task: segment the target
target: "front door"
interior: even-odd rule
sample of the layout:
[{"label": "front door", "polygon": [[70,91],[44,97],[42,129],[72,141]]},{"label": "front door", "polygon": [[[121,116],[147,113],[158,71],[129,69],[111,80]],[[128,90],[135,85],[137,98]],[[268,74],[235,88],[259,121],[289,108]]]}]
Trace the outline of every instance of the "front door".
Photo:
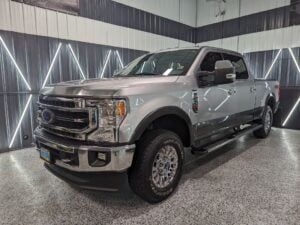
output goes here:
[{"label": "front door", "polygon": [[[234,118],[234,114],[238,111],[237,100],[235,83],[230,83],[228,84],[223,84],[213,85],[206,87],[199,87],[197,91],[199,100],[198,112],[197,116],[198,118],[198,122],[196,126],[196,138],[201,139],[210,136],[228,128],[231,124],[231,122]],[[206,55],[200,65],[199,71],[203,71],[214,72],[215,66],[215,62],[223,59],[221,53],[215,52],[210,52],[206,54]]]},{"label": "front door", "polygon": [[238,113],[236,117],[236,123],[241,124],[247,123],[253,120],[254,107],[255,103],[255,95],[256,97],[255,88],[255,83],[253,78],[249,76],[249,74],[245,63],[243,58],[239,56],[228,54],[223,54],[224,61],[225,60],[230,60],[234,66],[236,71],[236,79],[235,83],[236,93],[238,97],[237,99]]}]

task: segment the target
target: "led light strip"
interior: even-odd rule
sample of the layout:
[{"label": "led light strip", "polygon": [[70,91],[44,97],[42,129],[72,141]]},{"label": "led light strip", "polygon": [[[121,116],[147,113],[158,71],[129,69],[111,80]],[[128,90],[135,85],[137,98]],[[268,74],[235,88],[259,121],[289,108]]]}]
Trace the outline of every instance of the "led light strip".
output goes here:
[{"label": "led light strip", "polygon": [[[289,113],[287,117],[284,121],[282,125],[283,126],[285,126],[293,114],[300,102],[300,97],[299,97],[292,109]],[[293,52],[291,48],[288,48],[289,51],[296,66],[299,73],[300,73],[300,68],[298,63]]]},{"label": "led light strip", "polygon": [[275,63],[277,60],[279,56],[282,51],[282,49],[280,49],[277,54],[269,69],[267,73],[264,78],[265,79],[268,77],[272,69],[275,64]]},{"label": "led light strip", "polygon": [[27,88],[31,91],[31,87],[30,86],[25,78],[25,77],[19,67],[11,53],[8,48],[1,36],[0,35],[0,40],[2,44],[7,52],[10,58],[14,64],[19,74],[23,80]]},{"label": "led light strip", "polygon": [[11,148],[13,144],[17,134],[19,130],[25,115],[28,107],[29,107],[30,104],[32,99],[32,95],[31,93],[29,98],[30,99],[28,99],[24,109],[22,113],[21,117],[18,123],[17,128],[16,128],[10,143],[9,146],[9,148]]},{"label": "led light strip", "polygon": [[297,68],[299,73],[300,73],[300,68],[294,54],[291,48],[288,48],[294,62]]},{"label": "led light strip", "polygon": [[80,71],[80,73],[84,80],[85,78],[86,80],[86,77],[83,72],[78,60],[72,48],[71,44],[68,44],[68,46],[76,63]]},{"label": "led light strip", "polygon": [[[26,104],[20,119],[14,133],[9,145],[9,148],[11,148],[15,140],[17,134],[19,130],[25,115],[30,104],[32,99],[32,94],[30,94],[30,96]],[[50,73],[52,69],[57,57],[62,45],[61,42],[58,47],[54,57],[49,68],[43,84],[42,87],[42,88],[45,87],[45,86],[50,75]]]},{"label": "led light strip", "polygon": [[124,65],[122,61],[118,50],[116,50],[116,53],[118,57],[118,59],[122,68],[124,68]]},{"label": "led light strip", "polygon": [[283,122],[282,126],[285,126],[289,120],[290,118],[293,114],[300,102],[300,96],[297,101],[288,115],[284,122]]},{"label": "led light strip", "polygon": [[111,55],[111,50],[109,50],[108,54],[107,54],[105,62],[101,73],[100,78],[103,78],[104,73],[106,69],[108,63]]},{"label": "led light strip", "polygon": [[60,51],[62,45],[63,44],[59,43],[58,47],[54,56],[54,58],[53,58],[47,73],[44,81],[42,85],[42,88],[44,88],[48,80],[54,64],[58,55],[58,54]]}]

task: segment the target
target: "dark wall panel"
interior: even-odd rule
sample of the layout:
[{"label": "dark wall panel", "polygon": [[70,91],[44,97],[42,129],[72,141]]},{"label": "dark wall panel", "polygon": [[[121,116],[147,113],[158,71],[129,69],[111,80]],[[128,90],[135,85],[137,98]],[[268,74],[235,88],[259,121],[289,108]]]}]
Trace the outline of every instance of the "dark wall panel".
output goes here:
[{"label": "dark wall panel", "polygon": [[[275,79],[280,81],[280,85],[285,87],[289,87],[300,86],[300,74],[292,57],[288,49],[283,49],[269,74],[268,79]],[[245,54],[246,59],[253,75],[258,78],[262,78],[265,77],[275,58],[279,50],[269,50],[271,51],[254,52]],[[300,66],[300,47],[296,48],[292,49],[297,62]]]},{"label": "dark wall panel", "polygon": [[300,24],[300,1],[294,1],[293,4],[286,6],[265,11],[228,20],[196,28],[196,43],[199,43],[214,40],[231,37],[247,34],[264,31],[282,28],[286,27]]},{"label": "dark wall panel", "polygon": [[[279,80],[280,84],[280,103],[279,107],[278,112],[275,116],[274,126],[278,127],[282,127],[283,122],[285,120],[300,96],[300,72],[297,68],[295,63],[288,49],[283,49],[277,60],[274,65],[267,79],[272,79]],[[275,58],[279,50],[269,50],[271,51],[255,52],[245,54],[248,64],[253,75],[259,78],[263,78],[267,73]],[[285,128],[296,129],[300,129],[300,105],[298,105],[287,124],[286,123]],[[300,67],[300,47],[292,49],[296,60]]]},{"label": "dark wall panel", "polygon": [[[278,127],[282,127],[282,125],[285,120],[300,97],[300,88],[298,87],[281,87],[280,102],[279,108],[277,113],[274,118],[274,126]],[[298,106],[290,117],[290,118],[287,122],[285,128],[294,129],[300,130],[300,103]]]},{"label": "dark wall panel", "polygon": [[181,40],[190,42],[195,43],[195,28],[179,22],[157,15],[135,8],[116,2],[109,0],[80,0],[80,16],[81,16],[121,26],[135,29],[152,33],[169,37]]}]

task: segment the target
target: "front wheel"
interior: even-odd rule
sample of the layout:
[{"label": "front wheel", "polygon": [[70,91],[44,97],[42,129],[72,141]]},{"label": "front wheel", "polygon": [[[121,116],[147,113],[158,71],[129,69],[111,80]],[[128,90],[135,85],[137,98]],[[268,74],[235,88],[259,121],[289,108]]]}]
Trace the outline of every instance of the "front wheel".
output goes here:
[{"label": "front wheel", "polygon": [[131,169],[129,172],[129,183],[133,191],[139,196],[150,203],[156,203],[164,200],[174,191],[178,184],[182,174],[182,170],[184,155],[183,145],[178,135],[170,131],[164,130],[153,130],[145,134],[137,145],[135,158]]},{"label": "front wheel", "polygon": [[270,133],[273,122],[273,112],[270,106],[268,104],[265,109],[264,113],[261,120],[262,127],[259,129],[253,132],[254,136],[258,138],[266,138],[269,134]]}]

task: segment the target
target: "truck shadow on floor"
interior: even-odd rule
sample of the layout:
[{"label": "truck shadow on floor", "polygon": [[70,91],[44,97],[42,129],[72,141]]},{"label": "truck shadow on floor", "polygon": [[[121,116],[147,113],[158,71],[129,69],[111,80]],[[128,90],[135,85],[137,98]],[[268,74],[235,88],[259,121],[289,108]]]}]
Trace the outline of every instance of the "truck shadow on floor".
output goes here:
[{"label": "truck shadow on floor", "polygon": [[[222,165],[258,144],[260,141],[251,135],[247,135],[234,142],[223,147],[213,152],[206,155],[192,155],[189,149],[186,149],[187,151],[186,161],[182,178],[179,186],[171,198],[176,198],[176,193],[182,184],[191,179],[199,179],[206,174]],[[128,213],[133,216],[137,215],[141,213],[145,210],[149,210],[156,205],[151,205],[145,202],[135,195],[130,189],[128,182],[122,189],[117,192],[106,192],[100,191],[84,190],[73,187],[74,188],[83,195],[90,200],[106,206],[107,207],[115,207],[120,209],[118,216],[122,216],[121,214],[128,216]]]},{"label": "truck shadow on floor", "polygon": [[197,153],[194,155],[187,151],[186,158],[186,163],[185,163],[183,176],[181,180],[183,183],[187,179],[191,178],[195,179],[196,178],[200,178],[211,171],[222,165],[258,144],[261,140],[257,139],[252,135],[246,135],[235,141],[220,148],[213,152],[203,155],[197,155]]}]

